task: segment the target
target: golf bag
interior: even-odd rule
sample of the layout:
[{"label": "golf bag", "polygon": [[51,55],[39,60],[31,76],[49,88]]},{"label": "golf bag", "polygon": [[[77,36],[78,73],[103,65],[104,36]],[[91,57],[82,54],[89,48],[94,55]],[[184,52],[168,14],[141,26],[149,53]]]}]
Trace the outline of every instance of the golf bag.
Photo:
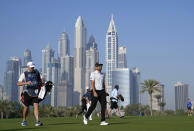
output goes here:
[{"label": "golf bag", "polygon": [[118,98],[110,97],[110,101],[114,100],[112,99],[118,100],[122,100],[120,101],[124,102],[124,98],[121,94],[116,97]]},{"label": "golf bag", "polygon": [[42,86],[38,96],[38,98],[43,100],[46,96],[48,92],[49,93],[50,93],[52,89],[52,88],[54,85],[52,81],[47,81],[44,86]]},{"label": "golf bag", "polygon": [[120,94],[119,96],[118,94],[118,99],[122,101],[123,103],[124,101],[124,97]]},{"label": "golf bag", "polygon": [[40,102],[46,97],[47,93],[51,92],[53,86],[54,86],[52,82],[51,81],[47,81],[46,83],[45,81],[45,85],[41,87],[39,92],[38,96],[31,96],[28,92],[28,90],[24,90],[21,94],[21,102],[25,105],[31,105],[34,103],[31,103],[31,99],[33,98],[37,98],[38,100],[38,102]]}]

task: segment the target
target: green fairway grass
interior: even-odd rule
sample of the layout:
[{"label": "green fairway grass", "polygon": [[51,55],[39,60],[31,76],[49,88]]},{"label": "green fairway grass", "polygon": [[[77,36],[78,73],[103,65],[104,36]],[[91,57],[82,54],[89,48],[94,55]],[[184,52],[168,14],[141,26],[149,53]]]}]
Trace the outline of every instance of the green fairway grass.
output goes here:
[{"label": "green fairway grass", "polygon": [[34,126],[35,122],[34,118],[28,118],[27,120],[28,124],[26,127],[22,127],[21,124],[22,119],[8,119],[0,120],[0,131],[31,131],[194,131],[194,117],[180,116],[163,116],[161,117],[126,117],[123,119],[117,118],[119,117],[114,117],[107,119],[107,123],[108,121],[110,125],[106,126],[101,126],[99,125],[100,121],[100,118],[95,117],[92,121],[89,121],[88,125],[84,125],[82,117],[77,118],[77,119],[72,117],[64,118],[66,117],[60,118],[43,118],[39,119],[43,122],[44,125],[40,127],[36,127]]}]

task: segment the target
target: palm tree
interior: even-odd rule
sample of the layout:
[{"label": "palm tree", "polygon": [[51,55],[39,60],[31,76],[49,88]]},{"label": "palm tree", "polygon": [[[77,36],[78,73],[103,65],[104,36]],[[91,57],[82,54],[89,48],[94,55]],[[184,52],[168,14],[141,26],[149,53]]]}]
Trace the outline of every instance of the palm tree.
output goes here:
[{"label": "palm tree", "polygon": [[160,84],[159,83],[158,81],[154,80],[145,80],[144,83],[141,83],[142,87],[142,90],[139,92],[143,93],[147,91],[149,95],[150,100],[149,98],[150,109],[150,113],[152,117],[152,95],[155,91],[160,92],[160,87],[156,85]]},{"label": "palm tree", "polygon": [[164,102],[160,102],[159,104],[161,108],[162,106],[162,113],[164,110],[164,106],[167,104]]},{"label": "palm tree", "polygon": [[162,96],[160,94],[157,94],[153,96],[157,99],[157,103],[158,105],[159,111],[161,111],[161,106],[160,105]]}]

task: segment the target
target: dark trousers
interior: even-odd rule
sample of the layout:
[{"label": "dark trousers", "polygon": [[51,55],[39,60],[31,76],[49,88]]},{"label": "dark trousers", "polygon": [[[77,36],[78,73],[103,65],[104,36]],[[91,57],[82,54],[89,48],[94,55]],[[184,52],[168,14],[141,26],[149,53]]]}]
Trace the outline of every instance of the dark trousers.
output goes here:
[{"label": "dark trousers", "polygon": [[82,100],[81,111],[77,114],[80,115],[84,112],[85,109],[87,111],[86,101],[85,98],[82,98]]},{"label": "dark trousers", "polygon": [[98,100],[100,102],[101,106],[101,121],[105,121],[105,116],[106,102],[106,95],[105,90],[101,90],[103,91],[96,91],[98,96],[99,97],[95,97],[93,96],[92,100],[91,105],[88,110],[86,114],[85,115],[86,118],[88,119],[88,118],[96,107]]}]

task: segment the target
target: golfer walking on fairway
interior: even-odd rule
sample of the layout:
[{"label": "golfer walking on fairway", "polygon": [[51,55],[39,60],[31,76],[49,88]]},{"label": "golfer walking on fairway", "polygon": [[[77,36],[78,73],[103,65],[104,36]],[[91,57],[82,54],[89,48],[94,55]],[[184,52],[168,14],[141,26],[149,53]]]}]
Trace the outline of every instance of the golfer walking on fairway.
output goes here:
[{"label": "golfer walking on fairway", "polygon": [[87,112],[83,117],[84,118],[83,121],[86,126],[88,123],[88,119],[91,114],[96,107],[98,101],[100,102],[101,106],[101,121],[100,125],[107,125],[109,124],[105,121],[105,117],[106,101],[106,97],[105,84],[105,80],[103,72],[102,74],[101,72],[103,64],[96,63],[95,65],[96,67],[96,71],[92,72],[90,78],[91,82],[91,86],[93,94],[93,97],[91,105]]}]

